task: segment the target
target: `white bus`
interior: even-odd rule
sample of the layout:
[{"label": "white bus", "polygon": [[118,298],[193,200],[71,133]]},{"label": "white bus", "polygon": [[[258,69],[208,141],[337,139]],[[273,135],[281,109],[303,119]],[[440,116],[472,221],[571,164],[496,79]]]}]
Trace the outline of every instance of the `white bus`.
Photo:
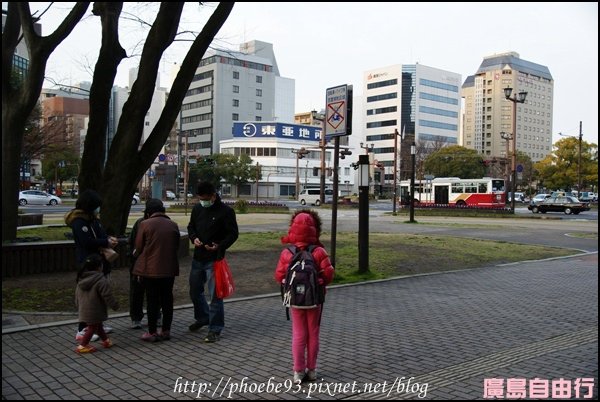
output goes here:
[{"label": "white bus", "polygon": [[[415,180],[415,190],[413,199],[414,205],[435,205],[473,206],[493,208],[504,207],[506,203],[505,183],[503,179],[485,177],[480,179],[463,179],[452,177],[447,178],[435,178],[432,180]],[[402,205],[408,205],[410,196],[410,180],[400,181],[400,198],[399,200]]]}]

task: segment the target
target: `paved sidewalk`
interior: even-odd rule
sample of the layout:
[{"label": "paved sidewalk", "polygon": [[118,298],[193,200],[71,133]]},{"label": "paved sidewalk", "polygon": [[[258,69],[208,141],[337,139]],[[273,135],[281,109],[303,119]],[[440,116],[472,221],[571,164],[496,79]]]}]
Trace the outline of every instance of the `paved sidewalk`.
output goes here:
[{"label": "paved sidewalk", "polygon": [[[506,382],[512,378],[573,381],[569,388],[574,398],[577,378],[592,378],[583,384],[593,382],[593,398],[598,399],[598,263],[597,252],[574,257],[412,277],[330,289],[322,318],[318,381],[298,388],[291,383],[291,328],[277,295],[226,301],[226,327],[220,341],[214,344],[202,343],[206,328],[194,334],[187,330],[193,315],[190,306],[176,310],[170,341],[150,345],[139,340],[142,331],[129,329],[129,317],[112,317],[114,348],[80,356],[74,352],[74,322],[18,330],[2,330],[2,399],[242,399],[404,399],[483,399],[485,378],[497,378],[505,381],[498,389],[506,395]],[[580,390],[583,396],[589,390],[584,385]]]}]

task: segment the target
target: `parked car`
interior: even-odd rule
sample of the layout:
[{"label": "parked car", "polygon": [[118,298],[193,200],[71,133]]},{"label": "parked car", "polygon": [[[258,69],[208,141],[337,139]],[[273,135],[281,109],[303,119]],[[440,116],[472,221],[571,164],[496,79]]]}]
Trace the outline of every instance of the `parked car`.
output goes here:
[{"label": "parked car", "polygon": [[562,212],[565,214],[578,214],[581,212],[590,210],[589,204],[578,200],[577,198],[569,196],[560,196],[556,197],[550,197],[539,203],[535,204],[529,204],[528,209],[535,213],[558,212]]},{"label": "parked car", "polygon": [[577,198],[581,201],[586,202],[593,202],[597,201],[597,194],[596,194],[592,192],[581,192],[581,195]]},{"label": "parked car", "polygon": [[19,192],[19,205],[24,206],[29,204],[34,205],[56,205],[61,204],[61,199],[54,195],[48,194],[47,192],[36,190],[27,190]]},{"label": "parked car", "polygon": [[[515,192],[516,197],[515,198],[515,202],[525,202],[525,197],[524,193],[520,192]],[[507,202],[511,202],[512,200],[512,194],[511,192],[507,192]]]},{"label": "parked car", "polygon": [[176,198],[175,192],[168,190],[165,193],[165,198],[168,200],[175,200]]},{"label": "parked car", "polygon": [[[301,191],[299,195],[298,199],[302,205],[311,204],[317,205],[315,206],[320,206],[320,197],[321,193],[319,188],[309,188]],[[332,203],[333,199],[333,190],[329,189],[324,190],[325,195],[324,199],[325,203]]]},{"label": "parked car", "polygon": [[134,193],[131,204],[134,205],[138,204],[139,202],[140,204],[140,198],[138,194],[136,193],[135,195]]},{"label": "parked car", "polygon": [[550,195],[549,194],[541,193],[536,195],[531,199],[530,204],[531,205],[537,204],[545,200],[545,199],[550,197]]},{"label": "parked car", "polygon": [[[178,195],[180,199],[181,198],[184,198],[185,194],[185,192],[184,191],[180,191]],[[189,193],[188,191],[187,196],[188,199],[193,197],[193,195],[190,191]]]}]

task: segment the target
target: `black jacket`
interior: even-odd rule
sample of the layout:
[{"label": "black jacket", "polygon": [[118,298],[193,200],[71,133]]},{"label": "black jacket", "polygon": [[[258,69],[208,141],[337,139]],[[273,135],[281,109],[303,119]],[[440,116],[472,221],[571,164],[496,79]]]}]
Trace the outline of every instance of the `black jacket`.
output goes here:
[{"label": "black jacket", "polygon": [[187,228],[190,242],[194,242],[197,237],[204,244],[208,244],[215,243],[219,246],[217,250],[213,252],[207,250],[203,247],[199,247],[195,248],[193,258],[198,261],[213,261],[221,259],[225,256],[225,252],[237,239],[239,235],[235,212],[232,208],[222,202],[218,194],[213,205],[207,208],[203,207],[199,204],[195,205],[192,211],[189,224]]},{"label": "black jacket", "polygon": [[[93,215],[91,215],[80,209],[74,209],[66,214],[65,219],[66,224],[71,227],[76,247],[76,256],[78,264],[82,264],[88,255],[99,252],[99,247],[109,247],[108,237],[99,220]],[[104,260],[103,263],[105,274],[109,273],[111,268],[110,263]]]}]

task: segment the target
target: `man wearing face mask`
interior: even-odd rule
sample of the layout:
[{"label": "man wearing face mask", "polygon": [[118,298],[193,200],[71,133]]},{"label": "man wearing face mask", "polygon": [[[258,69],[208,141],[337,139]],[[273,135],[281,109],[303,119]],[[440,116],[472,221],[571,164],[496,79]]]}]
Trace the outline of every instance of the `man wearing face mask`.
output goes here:
[{"label": "man wearing face mask", "polygon": [[[90,254],[97,254],[100,247],[109,247],[114,248],[118,243],[117,237],[108,236],[101,224],[98,217],[102,203],[100,195],[94,190],[88,189],[81,193],[75,204],[75,208],[68,212],[65,216],[65,223],[71,228],[76,248],[76,257],[78,266],[82,265]],[[82,340],[87,324],[80,321],[76,339],[78,341]],[[111,269],[111,264],[103,258],[103,272],[105,276],[109,276]],[[104,326],[104,331],[108,333],[112,332],[112,328]],[[98,337],[95,333],[91,341],[97,341]]]},{"label": "man wearing face mask", "polygon": [[[225,252],[237,239],[239,233],[235,213],[233,209],[222,202],[213,185],[208,182],[202,182],[198,184],[197,192],[200,202],[194,206],[187,229],[190,241],[194,244],[194,252],[189,280],[190,290],[190,296],[194,306],[194,314],[195,322],[189,326],[189,331],[196,331],[202,327],[208,325],[208,334],[203,340],[208,343],[217,342],[224,327],[224,307],[223,300],[216,297],[213,272],[214,262],[225,257]],[[204,292],[206,283],[208,290],[208,297],[210,304],[206,300]]]}]

